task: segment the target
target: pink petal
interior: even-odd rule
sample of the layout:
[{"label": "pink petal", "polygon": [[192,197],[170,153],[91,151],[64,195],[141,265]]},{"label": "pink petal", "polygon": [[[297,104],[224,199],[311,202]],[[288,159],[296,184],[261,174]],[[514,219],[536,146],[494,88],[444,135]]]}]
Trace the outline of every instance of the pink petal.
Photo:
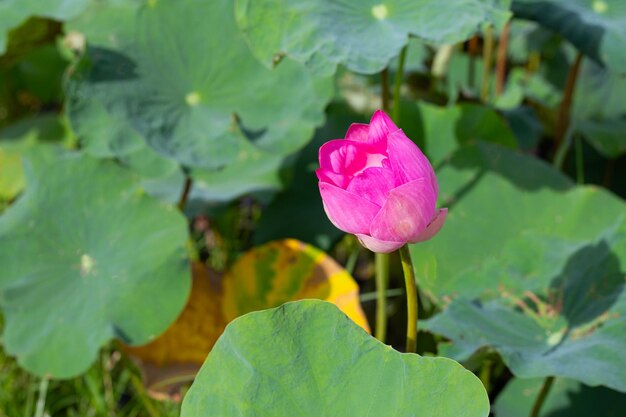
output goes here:
[{"label": "pink petal", "polygon": [[363,197],[379,206],[383,206],[391,189],[395,188],[395,179],[391,170],[379,167],[370,167],[354,177],[347,187],[346,190],[352,193]]},{"label": "pink petal", "polygon": [[416,144],[405,135],[401,129],[389,135],[387,143],[387,150],[388,158],[397,180],[396,185],[398,186],[405,183],[420,179],[427,179],[431,184],[436,196],[438,193],[438,186],[434,171],[431,164]]},{"label": "pink petal", "polygon": [[315,172],[320,182],[324,182],[329,183],[335,185],[340,188],[346,189],[353,177],[342,174],[339,174],[323,168],[318,168]]},{"label": "pink petal", "polygon": [[348,233],[354,234],[361,233],[368,233],[372,220],[380,210],[380,206],[373,203],[358,195],[354,194],[328,183],[320,182],[319,187],[325,211],[331,222],[338,228]]},{"label": "pink petal", "polygon": [[387,200],[372,222],[369,234],[379,240],[401,242],[414,242],[426,228],[433,218],[435,213],[436,195],[429,181],[425,179],[420,179],[402,185],[390,191]]},{"label": "pink petal", "polygon": [[364,234],[356,234],[357,238],[362,245],[373,252],[380,253],[389,253],[394,251],[398,249],[404,245],[404,242],[399,242],[383,241]]},{"label": "pink petal", "polygon": [[448,212],[447,208],[437,210],[434,217],[426,228],[415,240],[409,243],[414,243],[421,242],[429,240],[437,234],[443,226]]},{"label": "pink petal", "polygon": [[387,143],[388,135],[395,131],[399,130],[388,115],[383,111],[377,110],[373,115],[370,121],[368,139],[369,144],[376,147],[383,147]]},{"label": "pink petal", "polygon": [[357,123],[352,123],[349,128],[344,139],[358,142],[367,143],[368,139],[369,125],[365,124]]},{"label": "pink petal", "polygon": [[325,143],[320,147],[319,154],[320,168],[342,174],[350,174],[358,171],[364,168],[367,162],[367,153],[365,147],[357,142],[348,141],[341,139],[337,139]]}]

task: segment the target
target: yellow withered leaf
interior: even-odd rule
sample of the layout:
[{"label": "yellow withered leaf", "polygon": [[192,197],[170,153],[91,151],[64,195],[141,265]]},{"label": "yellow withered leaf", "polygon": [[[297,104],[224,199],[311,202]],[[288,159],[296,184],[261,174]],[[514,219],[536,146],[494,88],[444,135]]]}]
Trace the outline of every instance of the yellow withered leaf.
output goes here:
[{"label": "yellow withered leaf", "polygon": [[252,249],[239,258],[227,272],[223,279],[223,312],[226,320],[230,321],[248,312],[276,307],[286,302],[310,298],[322,299],[334,303],[356,323],[369,332],[369,325],[360,305],[358,295],[358,286],[348,272],[323,251],[297,240],[287,239],[271,242]]}]

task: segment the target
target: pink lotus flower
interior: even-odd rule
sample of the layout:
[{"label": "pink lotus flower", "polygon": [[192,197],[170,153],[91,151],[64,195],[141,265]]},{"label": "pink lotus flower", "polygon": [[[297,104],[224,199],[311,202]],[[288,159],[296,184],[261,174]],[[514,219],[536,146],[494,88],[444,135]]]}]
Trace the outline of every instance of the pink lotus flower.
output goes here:
[{"label": "pink lotus flower", "polygon": [[320,168],[316,172],[325,211],[332,223],[341,230],[356,235],[363,246],[375,252],[386,253],[394,251],[407,243],[414,243],[430,239],[442,228],[448,209],[436,209],[438,186],[432,166],[421,151],[392,121],[384,112],[379,110],[375,112],[369,124],[351,124],[344,139],[330,140],[319,149]]}]

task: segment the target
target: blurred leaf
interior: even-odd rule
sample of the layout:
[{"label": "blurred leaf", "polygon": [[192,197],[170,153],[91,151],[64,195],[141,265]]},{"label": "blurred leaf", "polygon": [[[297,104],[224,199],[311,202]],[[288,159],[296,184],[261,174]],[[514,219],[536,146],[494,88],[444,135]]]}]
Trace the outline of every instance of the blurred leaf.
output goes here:
[{"label": "blurred leaf", "polygon": [[496,143],[513,148],[517,147],[516,140],[505,119],[494,110],[489,107],[477,104],[465,103],[447,107],[441,107],[424,102],[403,104],[400,117],[402,130],[423,149],[435,167],[447,158],[459,147],[481,141]]},{"label": "blurred leaf", "polygon": [[224,302],[223,307],[224,317],[229,321],[249,312],[276,307],[289,301],[312,298],[325,300],[335,304],[356,323],[369,332],[369,325],[359,303],[359,288],[351,276],[328,255],[316,248],[294,239],[289,239],[273,242],[253,248],[236,261],[224,276],[223,282]]},{"label": "blurred leaf", "polygon": [[532,107],[524,106],[521,106],[507,111],[503,111],[503,115],[506,119],[521,149],[526,150],[534,149],[539,143],[544,132],[544,128],[535,111]]},{"label": "blurred leaf", "polygon": [[626,53],[623,46],[626,41],[626,4],[621,0],[513,0],[512,9],[516,17],[536,21],[547,28],[559,33],[577,47],[581,52],[617,72],[626,73]]},{"label": "blurred leaf", "polygon": [[83,372],[95,358],[99,348],[109,339],[118,337],[131,344],[145,343],[163,331],[182,309],[189,290],[186,250],[187,233],[184,218],[171,207],[164,206],[143,194],[132,175],[109,161],[99,161],[85,155],[49,150],[33,153],[26,167],[27,188],[23,196],[0,217],[0,265],[0,303],[6,320],[2,342],[8,353],[16,356],[21,365],[35,374],[66,378]]},{"label": "blurred leaf", "polygon": [[[17,197],[26,185],[23,167],[23,157],[38,144],[44,142],[59,142],[67,139],[67,134],[58,117],[53,115],[27,118],[0,130],[0,202],[7,204]],[[4,211],[1,206],[0,212]]]},{"label": "blurred leaf", "polygon": [[319,301],[308,300],[286,304],[278,308],[246,315],[233,322],[218,341],[184,399],[182,410],[182,417],[193,417],[201,415],[239,416],[243,417],[260,415],[289,416],[296,414],[309,416],[330,415],[338,416],[359,415],[436,416],[445,417],[486,417],[489,412],[489,403],[483,387],[475,376],[456,363],[447,359],[421,357],[414,354],[401,354],[368,335],[331,304]]},{"label": "blurred leaf", "polygon": [[622,154],[626,153],[626,114],[622,118],[610,120],[603,120],[599,121],[591,120],[578,123],[578,129],[584,136],[600,153],[608,158],[614,158]]},{"label": "blurred leaf", "polygon": [[0,142],[0,201],[8,202],[12,200],[21,192],[25,185],[25,180],[22,165],[22,153],[24,148],[30,146],[26,141],[17,143],[8,143]]},{"label": "blurred leaf", "polygon": [[[572,380],[556,378],[538,417],[620,417],[626,406],[626,395],[601,387],[591,388]],[[534,402],[542,386],[543,379],[521,379],[517,378],[509,381],[496,400],[492,408],[496,417],[527,417],[530,413]]]},{"label": "blurred leaf", "polygon": [[450,0],[444,3],[433,0],[389,0],[382,2],[376,0],[342,3],[331,0],[236,0],[237,21],[252,48],[261,61],[270,66],[283,54],[305,63],[319,73],[329,74],[334,72],[338,64],[344,64],[351,70],[362,73],[373,73],[381,71],[406,43],[410,34],[434,43],[454,43],[465,40],[480,30],[482,24],[493,24],[500,28],[508,21],[510,0]]},{"label": "blurred leaf", "polygon": [[299,153],[293,164],[293,178],[288,188],[277,196],[268,207],[263,210],[254,237],[254,242],[258,244],[289,237],[296,238],[326,250],[330,249],[335,242],[343,233],[330,222],[324,211],[319,191],[317,178],[314,172],[318,165],[318,152],[321,145],[330,140],[344,137],[349,125],[357,122],[368,123],[366,119],[350,110],[347,106],[334,103],[329,108],[327,121],[325,125],[317,131],[313,141]]},{"label": "blurred leaf", "polygon": [[[108,49],[95,45],[89,47],[86,55],[78,65],[68,89],[70,117],[82,140],[106,144],[118,137],[136,136],[131,147],[141,141],[161,156],[187,166],[202,169],[226,168],[244,153],[251,154],[250,146],[262,157],[283,158],[301,147],[309,140],[315,126],[323,121],[323,110],[332,93],[331,78],[313,79],[301,65],[289,61],[274,71],[266,70],[254,59],[236,27],[232,15],[232,3],[228,0],[209,2],[188,0],[180,2],[157,2],[142,8],[135,19],[117,19],[117,14],[103,14],[97,18],[105,19],[110,27],[125,24],[135,28],[130,39],[117,40],[116,49]],[[230,170],[234,181],[256,181],[255,174]],[[108,130],[118,133],[108,141],[105,134]],[[130,28],[121,28],[116,33],[130,33]]]},{"label": "blurred leaf", "polygon": [[193,169],[190,174],[195,180],[191,198],[214,202],[225,202],[252,192],[263,191],[277,191],[283,188],[283,181],[280,176],[280,172],[284,163],[284,157],[262,151],[245,141],[235,160],[229,162],[226,167],[216,170]]},{"label": "blurred leaf", "polygon": [[574,100],[573,113],[573,122],[577,130],[582,133],[592,146],[607,158],[615,158],[626,151],[626,135],[624,134],[626,126],[626,103],[624,99],[626,92],[626,75],[615,74],[599,67],[591,62],[587,61],[583,65]]},{"label": "blurred leaf", "polygon": [[29,17],[34,16],[44,17],[62,21],[77,15],[83,10],[89,0],[48,0],[44,1],[38,0],[4,0],[0,2],[0,55],[5,52],[8,31],[17,27]]}]

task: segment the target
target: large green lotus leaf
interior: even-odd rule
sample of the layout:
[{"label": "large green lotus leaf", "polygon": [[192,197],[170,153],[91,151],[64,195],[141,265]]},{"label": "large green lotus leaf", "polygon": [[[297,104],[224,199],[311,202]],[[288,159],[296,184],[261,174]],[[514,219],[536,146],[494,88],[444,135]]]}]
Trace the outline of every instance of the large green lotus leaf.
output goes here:
[{"label": "large green lotus leaf", "polygon": [[[313,78],[303,66],[293,61],[286,62],[274,71],[266,69],[254,59],[234,22],[232,0],[212,1],[186,0],[177,2],[152,2],[136,11],[129,7],[128,13],[135,14],[135,18],[116,20],[117,13],[103,13],[94,19],[105,19],[111,27],[123,26],[113,34],[130,34],[127,39],[118,36],[115,42],[105,42],[105,46],[116,45],[114,50],[93,43],[77,67],[68,89],[70,119],[86,143],[122,142],[124,151],[141,141],[161,156],[190,167],[209,169],[222,168],[236,160],[246,143],[252,143],[256,149],[274,156],[285,156],[302,147],[311,137],[315,125],[323,122],[323,110],[332,93],[332,80],[328,78]],[[109,128],[119,133],[109,140],[104,137]],[[95,39],[105,39],[104,34],[99,34]]]},{"label": "large green lotus leaf", "polygon": [[561,34],[579,49],[584,54],[618,72],[622,73],[626,72],[626,52],[623,47],[626,40],[626,4],[621,0],[514,0],[512,6],[515,16],[522,18],[536,21],[544,26]]},{"label": "large green lotus leaf", "polygon": [[77,15],[84,9],[89,0],[2,0],[0,3],[0,55],[5,52],[8,31],[18,26],[30,16],[37,16],[50,18],[62,21]]},{"label": "large green lotus leaf", "polygon": [[[549,246],[561,234],[564,241],[584,241],[598,236],[607,224],[613,224],[614,220],[606,216],[616,204],[596,208],[588,203],[590,194],[614,202],[602,193],[589,189],[575,193],[565,193],[572,185],[565,176],[538,160],[495,145],[480,144],[458,150],[437,173],[440,189],[440,205],[451,209],[444,227],[438,235],[430,241],[410,246],[421,287],[438,300],[447,296],[462,295],[474,297],[503,283],[517,284],[524,289],[543,270],[557,272],[559,266],[548,257],[562,246]],[[585,208],[590,216],[580,223],[573,207]],[[543,247],[550,247],[545,256],[535,257],[532,252],[542,253]],[[515,279],[508,278],[512,273]]]},{"label": "large green lotus leaf", "polygon": [[479,417],[489,415],[489,402],[481,383],[475,376],[455,362],[444,358],[429,358],[411,354],[402,354],[374,339],[333,305],[323,301],[307,300],[289,303],[277,308],[248,314],[237,319],[229,325],[212,350],[185,398],[182,407],[182,417],[196,417],[209,415],[230,416],[356,416],[400,416]]},{"label": "large green lotus leaf", "polygon": [[[603,387],[589,387],[572,380],[561,378],[556,378],[538,417],[620,417],[626,409],[626,395]],[[504,389],[498,396],[493,406],[493,412],[496,417],[527,417],[530,413],[534,402],[542,386],[543,379],[522,379],[516,378],[507,383]]]},{"label": "large green lotus leaf", "polygon": [[190,282],[186,248],[187,233],[185,218],[170,206],[164,206],[142,192],[134,176],[109,160],[98,160],[83,154],[47,150],[32,154],[26,167],[26,192],[0,218],[0,303],[5,319],[3,342],[6,352],[17,357],[20,364],[33,373],[61,378],[74,376],[85,370],[96,357],[99,347],[115,336],[131,344],[146,343],[166,329],[182,309],[189,291]]},{"label": "large green lotus leaf", "polygon": [[522,377],[535,377],[551,375],[567,376],[591,385],[603,385],[626,391],[626,370],[617,365],[626,346],[626,334],[620,330],[625,326],[626,298],[622,293],[624,278],[622,263],[626,258],[626,226],[623,202],[609,193],[593,187],[573,187],[560,174],[541,162],[508,151],[482,147],[460,151],[438,174],[443,206],[451,206],[450,214],[442,231],[432,241],[411,247],[421,287],[443,305],[444,311],[423,326],[452,340],[444,354],[465,361],[475,350],[489,345],[498,351],[515,374]]},{"label": "large green lotus leaf", "polygon": [[465,40],[478,31],[483,24],[490,23],[500,27],[509,19],[509,0],[449,0],[445,2],[434,0],[365,0],[361,1],[339,0],[236,0],[236,20],[259,59],[268,65],[276,62],[278,57],[285,54],[312,67],[317,72],[328,74],[333,72],[338,64],[344,64],[353,71],[364,73],[374,73],[382,70],[407,42],[408,36],[414,35],[433,43],[453,43]]}]

